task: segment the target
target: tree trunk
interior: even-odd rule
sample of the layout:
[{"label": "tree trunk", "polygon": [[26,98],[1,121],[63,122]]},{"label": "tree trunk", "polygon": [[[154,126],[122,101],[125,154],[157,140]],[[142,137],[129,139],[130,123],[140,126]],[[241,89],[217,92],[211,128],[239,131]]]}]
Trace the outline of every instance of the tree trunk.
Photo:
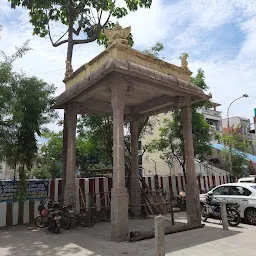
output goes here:
[{"label": "tree trunk", "polygon": [[[206,225],[204,224],[199,223],[191,224],[181,224],[179,223],[173,226],[166,226],[165,229],[165,235],[170,234],[186,231],[195,229],[202,228]],[[146,239],[154,238],[155,236],[155,232],[154,227],[153,229],[142,231],[134,231],[130,232],[130,237],[129,241],[132,242],[134,242]]]},{"label": "tree trunk", "polygon": [[[62,155],[63,153],[63,158],[62,163],[63,161],[62,172],[62,182],[63,180],[62,187],[61,196],[60,200],[62,204],[64,201],[64,188],[66,184],[66,176],[67,166],[66,168],[67,162],[66,164],[67,156],[67,122],[66,111],[64,108],[64,116],[63,135],[63,150]],[[69,10],[70,14],[69,19],[68,38],[68,44],[66,61],[69,61],[70,65],[72,61],[73,51],[73,45],[74,47],[73,40],[73,29],[74,17],[72,8],[70,7]],[[72,0],[70,0],[70,6],[73,6],[72,5]],[[66,68],[67,70],[67,66],[66,64]]]}]

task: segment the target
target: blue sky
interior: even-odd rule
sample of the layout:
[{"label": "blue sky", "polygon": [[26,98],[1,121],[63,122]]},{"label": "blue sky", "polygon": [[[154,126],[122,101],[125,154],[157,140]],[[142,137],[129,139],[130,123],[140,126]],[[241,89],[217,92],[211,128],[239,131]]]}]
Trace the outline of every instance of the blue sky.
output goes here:
[{"label": "blue sky", "polygon": [[[153,0],[152,9],[144,9],[130,14],[125,18],[119,21],[122,26],[131,26],[135,42],[134,48],[141,50],[149,48],[159,41],[164,44],[165,49],[161,55],[168,61],[174,64],[180,65],[179,56],[184,52],[189,53],[189,68],[195,73],[198,68],[202,68],[205,72],[207,83],[213,96],[213,100],[222,104],[220,108],[225,118],[228,104],[234,99],[246,93],[251,97],[235,102],[230,111],[231,115],[235,115],[252,118],[253,110],[256,106],[256,43],[256,2],[249,0]],[[0,41],[0,49],[11,55],[17,45],[21,45],[25,40],[30,39],[30,44],[33,49],[23,58],[15,63],[15,68],[23,71],[30,75],[36,75],[44,79],[49,83],[53,83],[58,87],[57,94],[63,92],[65,86],[62,82],[64,72],[66,45],[59,48],[53,48],[47,38],[43,39],[32,35],[32,28],[29,22],[29,17],[26,9],[11,10],[7,0],[1,0],[0,7],[0,22],[3,26],[2,37]],[[103,48],[94,43],[75,47],[73,67],[77,68],[98,54]],[[52,36],[58,37],[63,31],[63,27],[56,25]],[[121,5],[122,0],[118,0]]]}]

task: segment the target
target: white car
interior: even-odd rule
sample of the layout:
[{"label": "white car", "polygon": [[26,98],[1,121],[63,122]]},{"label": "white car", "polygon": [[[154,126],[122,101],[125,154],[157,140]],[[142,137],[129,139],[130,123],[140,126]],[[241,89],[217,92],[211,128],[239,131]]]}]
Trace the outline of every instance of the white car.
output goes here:
[{"label": "white car", "polygon": [[[239,208],[241,218],[243,218],[247,220],[250,224],[256,224],[256,183],[228,183],[216,187],[211,190],[212,191],[207,191],[212,193],[213,197],[219,200],[224,200],[228,202],[234,202],[238,203],[240,207]],[[200,197],[200,201],[203,205],[206,201],[207,194],[201,194]]]}]

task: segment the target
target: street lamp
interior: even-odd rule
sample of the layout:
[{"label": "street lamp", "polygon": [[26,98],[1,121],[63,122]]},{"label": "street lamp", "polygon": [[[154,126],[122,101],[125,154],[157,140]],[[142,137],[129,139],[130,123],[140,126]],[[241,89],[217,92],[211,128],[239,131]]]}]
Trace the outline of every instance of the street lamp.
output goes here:
[{"label": "street lamp", "polygon": [[[250,97],[246,94],[243,94],[242,96],[235,99],[229,104],[227,111],[227,119],[228,131],[228,135],[230,135],[230,130],[229,115],[229,111],[232,104],[236,101],[243,98],[247,98]],[[232,156],[231,147],[231,143],[229,143],[229,155],[230,171],[230,175],[232,172]]]},{"label": "street lamp", "polygon": [[246,134],[249,134],[250,132],[250,125],[255,125],[255,123],[248,123],[245,130]]},{"label": "street lamp", "polygon": [[229,111],[232,104],[236,101],[243,98],[247,98],[250,97],[246,94],[241,95],[243,96],[237,98],[230,103],[227,110],[227,119],[228,125],[227,123],[228,127],[228,135],[230,133],[230,129],[229,118]]}]

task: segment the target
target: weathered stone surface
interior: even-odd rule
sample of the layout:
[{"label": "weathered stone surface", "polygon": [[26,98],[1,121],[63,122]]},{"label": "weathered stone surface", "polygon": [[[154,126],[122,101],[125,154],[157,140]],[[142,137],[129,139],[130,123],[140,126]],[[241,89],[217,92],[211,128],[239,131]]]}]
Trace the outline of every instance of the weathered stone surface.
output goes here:
[{"label": "weathered stone surface", "polygon": [[157,71],[168,75],[169,74],[189,82],[190,78],[191,72],[182,68],[166,62],[133,49],[126,45],[117,42],[113,42],[107,49],[94,58],[88,63],[83,65],[75,71],[64,80],[67,89],[71,87],[91,73],[94,72],[109,59],[114,58],[120,59],[140,65]]},{"label": "weathered stone surface", "polygon": [[66,110],[67,122],[67,156],[68,156],[66,160],[66,180],[64,190],[64,203],[67,204],[72,204],[75,208],[76,204],[76,192],[75,181],[76,159],[76,149],[75,145],[76,141],[76,130],[77,114],[76,104],[69,104]]},{"label": "weathered stone surface", "polygon": [[111,100],[113,111],[113,187],[111,191],[111,222],[112,226],[111,239],[118,242],[128,240],[128,234],[129,230],[128,223],[128,197],[127,190],[125,187],[125,170],[124,147],[124,132],[123,128],[124,118],[124,113],[125,97],[127,90],[127,86],[124,84],[120,84],[117,82],[122,81],[117,75],[116,80],[111,80],[112,84],[110,88],[111,92]]},{"label": "weathered stone surface", "polygon": [[183,107],[181,113],[183,131],[184,147],[184,151],[186,166],[186,176],[187,180],[186,189],[186,205],[188,221],[189,224],[197,224],[201,223],[201,213],[199,195],[199,190],[196,181],[195,165],[194,156],[193,138],[192,131],[192,117],[191,102],[190,98],[184,98],[186,104],[187,105]]},{"label": "weathered stone surface", "polygon": [[164,217],[160,215],[160,216],[155,217],[155,242],[156,256],[165,256],[165,230],[164,221]]},{"label": "weathered stone surface", "polygon": [[[125,186],[124,137],[123,125],[124,121],[124,115],[131,120],[136,116],[141,118],[182,107],[184,141],[188,180],[187,193],[188,215],[190,223],[195,223],[198,227],[200,220],[199,197],[197,189],[195,174],[193,145],[191,123],[191,103],[208,99],[211,97],[204,94],[203,90],[189,83],[191,73],[187,67],[186,56],[183,56],[181,68],[130,48],[127,44],[127,37],[128,30],[122,30],[118,25],[116,30],[109,33],[111,44],[108,48],[90,61],[76,70],[65,79],[66,91],[59,96],[56,101],[56,108],[67,108],[68,122],[67,160],[67,169],[65,191],[65,203],[75,203],[76,198],[75,193],[75,144],[76,114],[93,113],[108,115],[113,115],[113,183],[111,207],[112,240],[117,241],[124,241],[128,239],[128,195]],[[132,126],[133,132],[132,146],[133,150],[132,171],[132,187],[134,191],[138,189],[138,181],[137,177],[138,171],[137,126],[134,122]],[[138,205],[140,201],[140,194],[132,193],[132,201]],[[131,208],[135,216],[139,216],[140,207]]]},{"label": "weathered stone surface", "polygon": [[[138,78],[143,81],[143,85],[150,88],[150,90],[155,90],[156,92],[164,94],[169,91],[170,94],[173,93],[184,95],[184,93],[188,95],[193,94],[193,100],[204,100],[210,98],[203,93],[203,90],[183,80],[177,78],[173,76],[164,74],[159,72],[131,62],[125,61],[121,59],[114,59],[112,58],[103,63],[98,69],[91,73],[86,77],[81,80],[77,81],[77,84],[68,89],[57,98],[56,103],[56,108],[63,108],[66,103],[69,102],[75,101],[81,97],[81,94],[85,94],[95,89],[101,81],[106,79],[110,74],[126,74],[122,76],[127,80],[133,82]],[[135,92],[134,96],[137,101],[139,101],[139,98],[136,99],[137,96]],[[136,92],[136,85],[134,89]],[[105,98],[104,101],[109,100]]]},{"label": "weathered stone surface", "polygon": [[111,193],[111,240],[116,242],[120,242],[127,241],[128,239],[129,232],[128,213],[128,193],[126,188],[124,187],[115,187],[117,188],[112,188]]},{"label": "weathered stone surface", "polygon": [[134,119],[130,122],[131,136],[131,179],[130,196],[131,194],[130,200],[131,208],[131,212],[134,217],[140,217],[141,215],[141,205],[140,207],[141,201],[141,193],[139,177],[139,164],[138,143],[138,137],[139,139],[138,130],[138,121],[136,118],[132,118]]},{"label": "weathered stone surface", "polygon": [[223,228],[223,230],[227,230],[229,229],[228,226],[228,219],[227,215],[226,202],[221,202],[220,206],[221,210],[221,216]]}]

